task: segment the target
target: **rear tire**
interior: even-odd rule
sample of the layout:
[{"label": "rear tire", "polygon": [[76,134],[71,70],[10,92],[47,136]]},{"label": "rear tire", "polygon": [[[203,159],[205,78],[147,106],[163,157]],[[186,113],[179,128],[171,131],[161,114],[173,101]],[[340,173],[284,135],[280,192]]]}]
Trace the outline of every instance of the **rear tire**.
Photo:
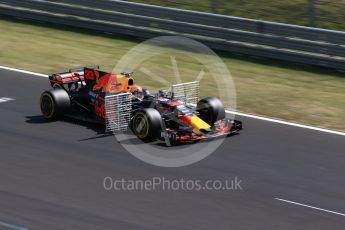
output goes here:
[{"label": "rear tire", "polygon": [[223,105],[221,101],[216,97],[207,97],[205,98],[200,100],[197,104],[197,111],[200,113],[199,117],[207,123],[212,126],[216,121],[221,120],[225,118],[225,110]]},{"label": "rear tire", "polygon": [[55,90],[46,91],[41,94],[40,103],[41,112],[46,119],[53,120],[58,118],[66,112],[70,108],[71,104],[70,98],[67,92],[63,89],[53,89]]},{"label": "rear tire", "polygon": [[131,121],[131,128],[134,134],[140,139],[144,141],[152,141],[156,140],[160,137],[161,131],[161,126],[162,118],[159,112],[156,110],[152,108],[145,108],[147,109],[142,109],[136,112],[133,117]]}]

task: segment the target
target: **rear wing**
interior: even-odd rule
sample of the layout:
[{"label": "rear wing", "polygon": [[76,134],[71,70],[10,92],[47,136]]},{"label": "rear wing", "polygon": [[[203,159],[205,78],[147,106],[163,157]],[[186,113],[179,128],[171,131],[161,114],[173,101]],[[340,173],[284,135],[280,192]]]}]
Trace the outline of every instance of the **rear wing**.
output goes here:
[{"label": "rear wing", "polygon": [[49,75],[49,80],[53,88],[59,87],[60,88],[64,88],[64,84],[74,83],[80,81],[84,81],[85,69],[90,69],[95,70],[99,69],[99,66],[97,65],[93,65],[92,66],[73,68],[75,69],[69,69],[68,71],[64,72],[56,73]]}]

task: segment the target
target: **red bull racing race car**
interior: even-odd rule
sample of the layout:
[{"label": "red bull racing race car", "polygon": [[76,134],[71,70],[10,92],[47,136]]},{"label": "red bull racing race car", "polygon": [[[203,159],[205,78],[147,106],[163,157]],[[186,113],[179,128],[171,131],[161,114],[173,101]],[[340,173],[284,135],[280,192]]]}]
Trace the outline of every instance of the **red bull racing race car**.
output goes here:
[{"label": "red bull racing race car", "polygon": [[130,129],[139,139],[146,141],[163,140],[168,146],[184,142],[191,142],[228,135],[237,132],[242,129],[242,123],[236,120],[232,120],[225,117],[225,111],[222,103],[217,97],[209,97],[199,100],[199,82],[191,82],[173,85],[169,90],[152,93],[148,90],[135,84],[131,72],[124,72],[120,74],[116,74],[100,71],[98,67],[85,67],[77,69],[72,69],[66,72],[49,75],[49,79],[52,89],[41,94],[40,105],[43,116],[47,119],[57,119],[62,116],[67,116],[83,120],[104,124],[107,132],[125,132]]}]

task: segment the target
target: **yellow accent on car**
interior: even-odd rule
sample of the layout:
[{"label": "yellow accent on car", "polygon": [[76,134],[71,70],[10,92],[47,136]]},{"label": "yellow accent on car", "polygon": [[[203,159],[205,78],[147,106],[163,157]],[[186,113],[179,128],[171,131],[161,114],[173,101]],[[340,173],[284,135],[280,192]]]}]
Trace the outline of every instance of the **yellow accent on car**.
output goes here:
[{"label": "yellow accent on car", "polygon": [[[134,119],[134,124],[137,125],[141,125],[146,129],[142,132],[144,133],[141,133],[135,130],[135,131],[134,131],[138,137],[142,139],[146,138],[149,132],[150,127],[149,126],[149,122],[146,115],[144,113],[138,112],[140,113],[137,113],[133,119]],[[138,118],[141,119],[139,118],[143,119],[141,121],[139,124],[137,124]],[[136,127],[134,127],[134,129],[138,128]],[[143,123],[141,123],[141,122],[145,122]]]},{"label": "yellow accent on car", "polygon": [[[40,102],[41,106],[41,110],[44,116],[48,119],[52,118],[54,114],[55,110],[55,102],[51,95],[48,93],[44,93],[41,95]],[[42,100],[44,96],[47,96],[49,99],[51,103],[51,107],[52,107],[50,112],[49,114],[45,114],[42,109],[42,106],[43,100]]]},{"label": "yellow accent on car", "polygon": [[195,129],[199,130],[204,129],[208,129],[212,127],[196,115],[193,115],[191,118],[191,126]]}]

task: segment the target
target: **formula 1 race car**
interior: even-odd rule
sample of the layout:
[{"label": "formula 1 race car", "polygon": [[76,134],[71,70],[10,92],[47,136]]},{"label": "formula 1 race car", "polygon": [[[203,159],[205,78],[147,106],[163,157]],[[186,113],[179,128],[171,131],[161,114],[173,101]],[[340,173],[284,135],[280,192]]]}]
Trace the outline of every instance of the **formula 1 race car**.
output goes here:
[{"label": "formula 1 race car", "polygon": [[40,105],[43,116],[47,119],[57,119],[62,116],[67,116],[93,122],[101,123],[106,126],[106,131],[118,133],[127,131],[129,127],[138,138],[144,141],[164,140],[167,146],[183,142],[190,142],[227,135],[237,132],[242,129],[242,123],[236,120],[232,120],[225,117],[225,111],[222,103],[217,97],[209,97],[199,100],[199,82],[192,82],[173,85],[168,91],[161,90],[156,93],[152,93],[148,90],[135,84],[131,72],[124,72],[120,74],[114,74],[100,71],[98,67],[85,67],[77,69],[72,69],[66,72],[49,75],[49,80],[53,89],[42,93],[40,100]]}]

